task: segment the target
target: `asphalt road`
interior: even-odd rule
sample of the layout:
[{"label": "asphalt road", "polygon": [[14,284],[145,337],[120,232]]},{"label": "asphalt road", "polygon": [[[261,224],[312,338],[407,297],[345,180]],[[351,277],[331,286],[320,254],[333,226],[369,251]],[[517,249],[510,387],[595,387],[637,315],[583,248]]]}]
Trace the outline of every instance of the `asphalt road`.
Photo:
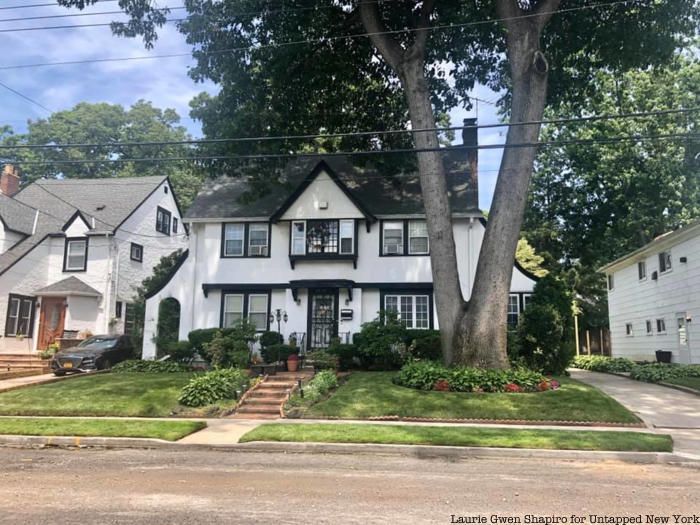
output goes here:
[{"label": "asphalt road", "polygon": [[564,517],[572,524],[571,514],[583,517],[578,525],[591,525],[590,515],[618,517],[639,515],[646,524],[646,514],[670,517],[670,525],[676,525],[671,514],[700,515],[700,470],[684,467],[599,462],[477,459],[459,463],[430,459],[218,452],[59,450],[0,449],[0,523],[22,524],[93,523],[153,524],[272,523],[428,523],[449,524],[463,516],[482,516],[487,524],[495,517],[516,516],[525,524],[525,515]]}]

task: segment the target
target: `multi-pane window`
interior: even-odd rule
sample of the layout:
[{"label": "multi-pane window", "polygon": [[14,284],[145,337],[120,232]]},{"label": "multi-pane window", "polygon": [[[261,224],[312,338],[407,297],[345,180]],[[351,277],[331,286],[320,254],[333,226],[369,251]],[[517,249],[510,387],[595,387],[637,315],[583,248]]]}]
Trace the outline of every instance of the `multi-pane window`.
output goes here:
[{"label": "multi-pane window", "polygon": [[87,239],[67,239],[66,242],[64,262],[64,271],[85,271],[87,262],[87,247],[88,243]]},{"label": "multi-pane window", "polygon": [[426,221],[412,220],[408,222],[409,242],[408,250],[409,254],[429,254],[429,243],[427,225]]},{"label": "multi-pane window", "polygon": [[31,336],[33,325],[33,317],[35,298],[11,294],[10,293],[9,297],[5,331],[5,335],[9,337],[20,336]]},{"label": "multi-pane window", "polygon": [[332,254],[352,255],[355,251],[355,220],[308,220],[306,221],[293,221],[291,227],[291,255],[309,255]]},{"label": "multi-pane window", "polygon": [[230,223],[224,225],[223,240],[223,255],[226,257],[244,256],[245,223]]},{"label": "multi-pane window", "polygon": [[131,335],[135,333],[136,323],[136,313],[134,305],[130,303],[125,303],[124,320],[124,335]]},{"label": "multi-pane window", "polygon": [[627,323],[625,327],[626,335],[628,336],[632,336],[633,334],[633,324],[631,323]]},{"label": "multi-pane window", "polygon": [[157,231],[166,235],[170,235],[171,221],[171,213],[168,211],[160,207],[157,208],[156,225],[156,231]]},{"label": "multi-pane window", "polygon": [[656,321],[657,329],[657,333],[665,333],[666,331],[665,319],[657,319]]},{"label": "multi-pane window", "polygon": [[292,222],[292,230],[291,253],[294,255],[304,255],[306,252],[306,223],[302,221]]},{"label": "multi-pane window", "polygon": [[651,320],[646,320],[646,331],[647,335],[651,335],[653,332],[653,325]]},{"label": "multi-pane window", "polygon": [[224,328],[235,326],[240,321],[245,318],[255,325],[257,331],[263,331],[267,329],[268,323],[268,307],[269,295],[266,293],[228,293],[224,295],[223,302],[222,324]]},{"label": "multi-pane window", "polygon": [[174,234],[178,234],[179,222],[177,218],[174,218],[172,219],[173,223],[172,230]]},{"label": "multi-pane window", "polygon": [[522,298],[523,304],[523,311],[526,310],[531,299],[531,294],[523,294]]},{"label": "multi-pane window", "polygon": [[509,297],[507,315],[507,323],[509,327],[513,327],[517,326],[520,312],[519,298],[517,294],[510,294]]},{"label": "multi-pane window", "polygon": [[385,255],[403,255],[404,251],[404,228],[403,221],[394,221],[390,222],[384,222],[382,234],[383,241],[382,252]]},{"label": "multi-pane window", "polygon": [[354,242],[355,220],[340,220],[340,254],[350,254],[354,253]]},{"label": "multi-pane window", "polygon": [[267,223],[254,223],[249,225],[248,256],[267,256],[269,253],[269,227]]},{"label": "multi-pane window", "polygon": [[642,280],[646,279],[647,274],[646,269],[646,263],[645,261],[641,261],[639,262],[638,263],[638,280]]},{"label": "multi-pane window", "polygon": [[428,329],[430,326],[429,299],[429,295],[409,295],[387,294],[384,300],[384,307],[385,311],[395,313],[400,321],[406,328],[413,329]]},{"label": "multi-pane window", "polygon": [[135,243],[131,243],[130,250],[130,258],[132,261],[141,262],[143,261],[143,246]]},{"label": "multi-pane window", "polygon": [[268,313],[268,298],[267,294],[252,294],[248,296],[248,318],[255,326],[257,330],[261,331],[267,329]]},{"label": "multi-pane window", "polygon": [[660,253],[659,254],[659,264],[660,272],[663,273],[672,270],[672,262],[671,253],[665,251]]}]

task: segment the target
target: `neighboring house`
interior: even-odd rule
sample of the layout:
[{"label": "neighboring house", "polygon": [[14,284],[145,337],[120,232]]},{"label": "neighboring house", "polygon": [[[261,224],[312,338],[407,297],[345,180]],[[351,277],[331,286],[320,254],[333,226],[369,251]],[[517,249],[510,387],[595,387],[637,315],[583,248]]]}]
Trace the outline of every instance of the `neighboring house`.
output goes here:
[{"label": "neighboring house", "polygon": [[[280,331],[287,337],[294,332],[306,349],[327,347],[335,335],[347,341],[363,324],[376,318],[380,310],[395,311],[409,329],[437,328],[432,279],[429,242],[419,181],[416,173],[393,173],[390,178],[368,164],[351,164],[347,158],[332,156],[291,161],[268,193],[259,197],[244,178],[219,178],[206,184],[183,219],[190,225],[190,248],[169,281],[147,299],[143,351],[144,358],[154,358],[159,305],[164,299],[177,299],[181,309],[179,337],[183,341],[193,329],[231,326],[243,317],[252,320],[259,330],[277,329],[277,313],[281,316]],[[486,223],[478,207],[477,162],[476,150],[445,149],[445,157],[462,293],[469,298]],[[514,271],[509,320],[515,323],[537,279],[518,267]],[[477,144],[474,128],[465,131],[467,144]]]},{"label": "neighboring house", "polygon": [[13,353],[41,350],[61,337],[74,337],[81,332],[100,333],[129,331],[135,313],[129,306],[136,287],[148,276],[161,257],[187,245],[187,238],[169,180],[165,177],[52,180],[40,180],[19,189],[18,179],[11,166],[5,166],[0,182],[0,318],[4,323],[0,339],[0,352]]},{"label": "neighboring house", "polygon": [[612,351],[613,357],[625,357],[635,360],[655,360],[655,350],[671,351],[673,362],[682,363],[700,363],[700,221],[661,236],[639,249],[603,267],[600,271],[606,274],[608,290],[608,301]]}]

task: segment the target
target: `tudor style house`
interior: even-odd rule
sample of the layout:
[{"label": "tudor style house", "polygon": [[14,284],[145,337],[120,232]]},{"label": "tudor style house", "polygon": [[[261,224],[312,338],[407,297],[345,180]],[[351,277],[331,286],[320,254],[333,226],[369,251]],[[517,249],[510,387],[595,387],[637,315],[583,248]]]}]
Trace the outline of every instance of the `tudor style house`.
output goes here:
[{"label": "tudor style house", "polygon": [[[287,165],[276,184],[262,196],[254,192],[246,177],[222,177],[206,184],[183,219],[190,225],[190,246],[170,280],[147,299],[144,333],[143,358],[155,358],[159,304],[166,299],[179,301],[181,311],[179,337],[183,341],[193,329],[231,326],[243,317],[252,320],[259,330],[279,329],[286,338],[293,333],[304,349],[325,348],[335,335],[348,340],[363,324],[376,318],[380,310],[394,311],[409,329],[437,328],[432,279],[429,242],[419,182],[416,173],[394,172],[390,176],[369,164],[352,164],[346,157],[296,159]],[[470,296],[485,224],[478,206],[476,150],[445,149],[445,157],[461,285],[465,298]],[[515,321],[533,287],[535,278],[517,266],[513,273],[509,320]],[[464,130],[470,144],[476,144],[476,130],[472,128]]]},{"label": "tudor style house", "polygon": [[19,188],[19,179],[12,166],[4,166],[0,183],[0,317],[4,322],[4,329],[0,334],[0,353],[26,353],[46,349],[48,345],[63,338],[75,338],[81,333],[128,333],[134,314],[129,305],[136,287],[148,276],[161,257],[187,245],[187,237],[169,180],[165,177],[52,180],[40,180]]},{"label": "tudor style house", "polygon": [[660,236],[641,248],[618,259],[601,268],[607,279],[609,317],[612,352],[613,357],[624,357],[639,361],[652,361],[656,359],[656,351],[670,352],[673,362],[685,364],[700,364],[700,221]]}]

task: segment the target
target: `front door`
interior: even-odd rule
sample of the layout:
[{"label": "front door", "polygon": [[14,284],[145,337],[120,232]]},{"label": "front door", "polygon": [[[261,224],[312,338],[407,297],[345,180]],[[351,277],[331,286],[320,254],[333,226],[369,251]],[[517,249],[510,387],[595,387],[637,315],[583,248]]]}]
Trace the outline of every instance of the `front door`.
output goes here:
[{"label": "front door", "polygon": [[326,348],[330,345],[331,339],[337,335],[338,321],[338,289],[311,289],[309,292],[309,348],[313,349],[320,348]]},{"label": "front door", "polygon": [[44,297],[41,300],[40,323],[38,345],[38,350],[46,350],[48,346],[63,336],[65,316],[65,298]]}]

